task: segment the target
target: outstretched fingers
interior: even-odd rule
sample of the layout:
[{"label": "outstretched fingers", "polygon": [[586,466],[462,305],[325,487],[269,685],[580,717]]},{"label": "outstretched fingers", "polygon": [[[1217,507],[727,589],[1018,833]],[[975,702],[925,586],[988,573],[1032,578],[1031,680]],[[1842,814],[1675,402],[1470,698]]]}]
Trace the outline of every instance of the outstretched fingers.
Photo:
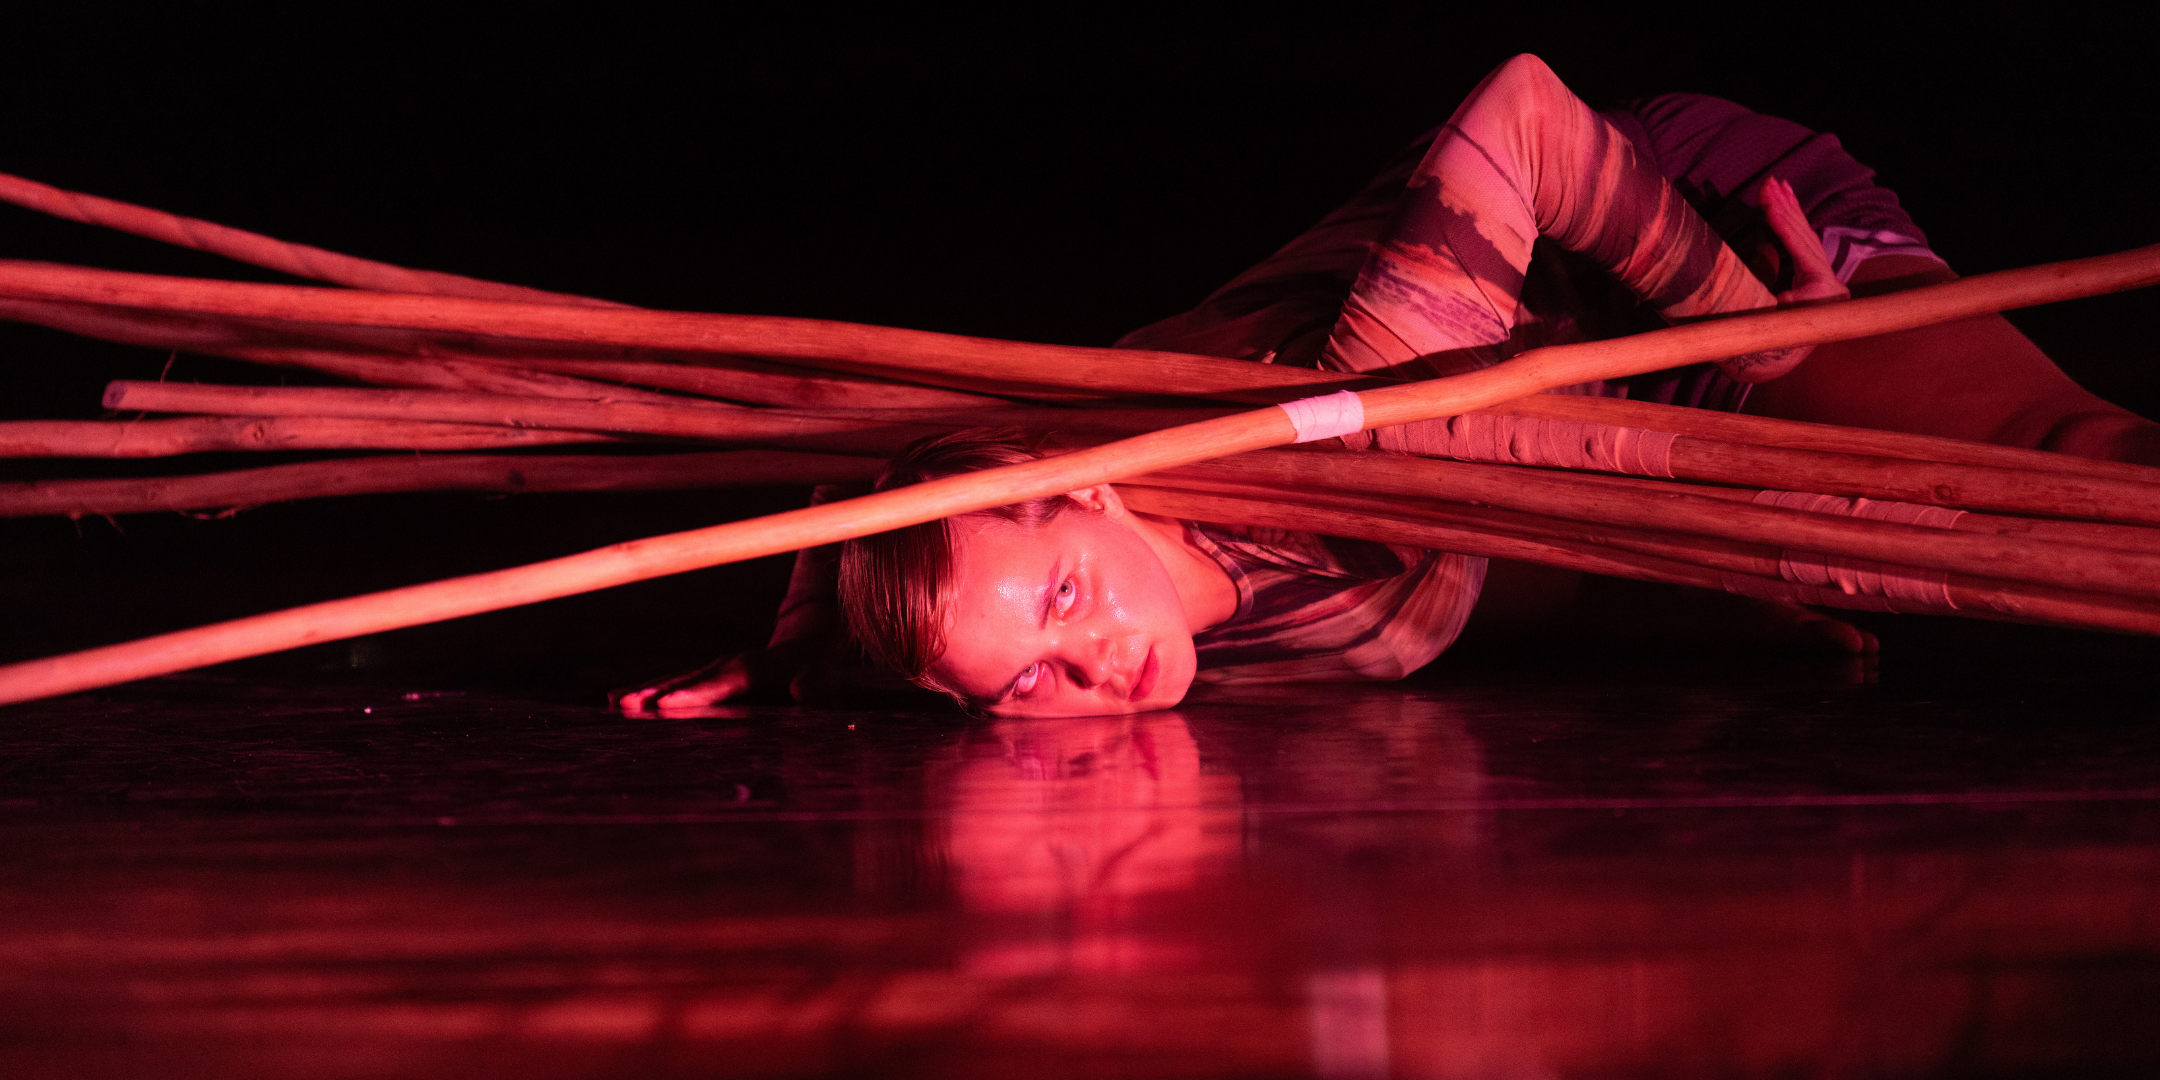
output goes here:
[{"label": "outstretched fingers", "polygon": [[752,688],[754,680],[744,655],[723,658],[701,668],[645,687],[623,692],[615,696],[613,707],[625,714],[707,706],[744,693]]},{"label": "outstretched fingers", "polygon": [[1794,261],[1793,287],[1777,296],[1781,306],[1849,299],[1850,292],[1838,278],[1831,263],[1789,183],[1773,176],[1763,182],[1759,195],[1768,222]]}]

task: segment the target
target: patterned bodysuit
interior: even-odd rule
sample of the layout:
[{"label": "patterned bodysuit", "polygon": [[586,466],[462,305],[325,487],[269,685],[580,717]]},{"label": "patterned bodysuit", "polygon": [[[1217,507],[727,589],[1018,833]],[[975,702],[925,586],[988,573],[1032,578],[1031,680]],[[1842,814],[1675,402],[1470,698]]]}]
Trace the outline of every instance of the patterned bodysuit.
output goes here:
[{"label": "patterned bodysuit", "polygon": [[[1695,317],[1771,306],[1781,267],[1753,195],[1764,176],[1791,182],[1842,280],[1869,254],[1932,254],[1895,199],[1831,137],[1712,98],[1671,94],[1601,116],[1584,105],[1536,58],[1522,55],[1490,74],[1447,123],[1417,143],[1348,204],[1186,313],[1133,332],[1117,344],[1346,371],[1432,378],[1484,367],[1531,347],[1624,333]],[[1477,598],[1485,563],[1473,557],[1271,530],[1195,524],[1187,534],[1238,584],[1241,605],[1233,619],[1196,636],[1203,682],[1398,678],[1432,660],[1455,639]],[[1748,383],[1781,375],[1805,353],[1768,353],[1564,390],[1730,410],[1740,408]],[[1421,439],[1415,425],[1346,439],[1359,448],[1412,449]]]}]

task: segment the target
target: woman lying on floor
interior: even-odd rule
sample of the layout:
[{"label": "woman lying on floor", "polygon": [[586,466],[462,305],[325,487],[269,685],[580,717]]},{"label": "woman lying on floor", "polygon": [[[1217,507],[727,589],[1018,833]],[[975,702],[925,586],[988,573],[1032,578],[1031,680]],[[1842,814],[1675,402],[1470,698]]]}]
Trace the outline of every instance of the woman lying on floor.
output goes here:
[{"label": "woman lying on floor", "polygon": [[[1119,345],[1400,377],[1440,377],[1488,366],[1531,347],[1615,335],[1718,314],[1837,299],[1954,278],[1890,194],[1830,137],[1708,97],[1670,94],[1600,116],[1581,102],[1536,57],[1519,56],[1492,73],[1452,116],[1345,206],[1188,313],[1129,334]],[[1132,712],[1174,706],[1194,682],[1400,679],[1454,643],[1470,617],[1532,606],[1552,579],[1510,567],[1488,577],[1487,559],[1262,528],[1217,526],[1130,512],[1108,485],[848,542],[838,557],[838,600],[848,629],[874,661],[979,713],[1024,717]],[[1869,339],[1753,355],[1562,391],[1927,434],[2160,465],[2160,427],[2081,391],[2003,318],[1990,316]],[[793,678],[838,632],[830,553],[804,553],[770,647],[622,697],[623,709],[695,707]],[[1034,452],[1012,439],[967,432],[915,445],[886,471],[880,490],[1028,459]],[[1873,647],[1866,635],[1834,619],[1732,598],[1787,629],[1854,652]],[[1409,425],[1344,437],[1351,448],[1431,452],[1434,427]]]}]

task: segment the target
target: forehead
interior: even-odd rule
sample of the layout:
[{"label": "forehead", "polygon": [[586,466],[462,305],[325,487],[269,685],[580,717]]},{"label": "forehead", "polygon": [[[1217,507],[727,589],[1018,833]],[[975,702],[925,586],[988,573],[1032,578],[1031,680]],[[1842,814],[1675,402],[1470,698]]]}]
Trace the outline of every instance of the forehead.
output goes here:
[{"label": "forehead", "polygon": [[951,587],[945,599],[945,620],[950,627],[983,618],[1010,601],[1015,590],[1038,590],[1072,545],[1070,536],[1055,521],[1037,526],[1023,525],[992,518],[956,521],[951,537],[952,563]]},{"label": "forehead", "polygon": [[972,576],[979,579],[1013,573],[1024,568],[1031,574],[1046,569],[1043,565],[1073,545],[1086,542],[1082,522],[1092,515],[1068,512],[1040,524],[1026,525],[982,514],[953,519],[950,540],[956,582]]}]

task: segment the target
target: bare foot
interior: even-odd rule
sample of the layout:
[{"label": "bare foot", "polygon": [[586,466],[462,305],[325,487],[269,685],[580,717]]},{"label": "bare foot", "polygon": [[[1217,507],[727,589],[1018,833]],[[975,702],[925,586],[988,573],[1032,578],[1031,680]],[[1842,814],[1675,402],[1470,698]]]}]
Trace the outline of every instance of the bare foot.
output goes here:
[{"label": "bare foot", "polygon": [[1795,604],[1768,600],[1755,602],[1757,622],[1754,628],[1771,644],[1782,644],[1804,652],[1830,652],[1856,656],[1877,654],[1880,646],[1876,636],[1849,623],[1822,612]]}]

